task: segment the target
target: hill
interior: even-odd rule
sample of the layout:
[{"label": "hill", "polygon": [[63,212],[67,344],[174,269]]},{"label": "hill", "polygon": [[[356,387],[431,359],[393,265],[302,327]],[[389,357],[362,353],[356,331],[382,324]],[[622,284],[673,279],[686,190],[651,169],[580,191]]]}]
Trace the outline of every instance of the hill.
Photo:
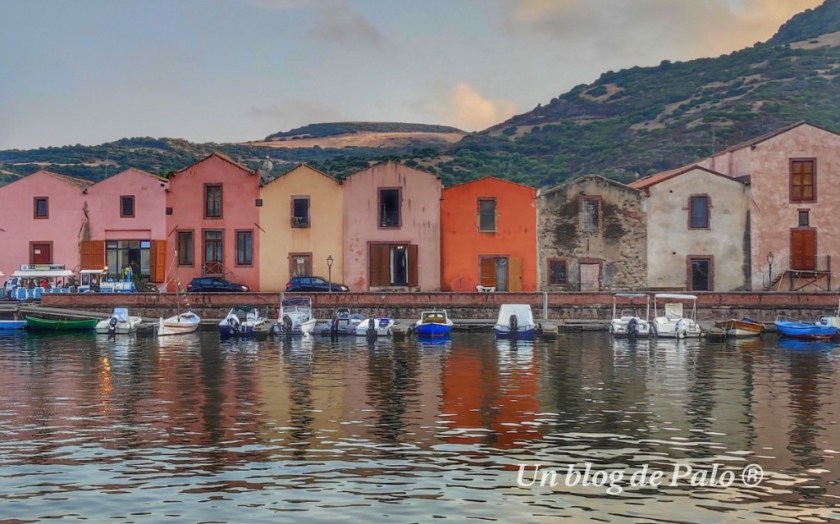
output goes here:
[{"label": "hill", "polygon": [[537,186],[552,185],[583,174],[597,173],[623,181],[696,161],[713,152],[795,122],[804,120],[840,133],[840,0],[827,0],[820,6],[791,17],[769,41],[720,57],[678,62],[664,61],[656,67],[637,67],[604,73],[593,83],[580,85],[536,108],[478,133],[465,134],[454,128],[413,124],[356,122],[315,124],[271,135],[262,141],[243,144],[194,144],[176,139],[132,138],[92,147],[78,146],[20,151],[0,151],[0,181],[48,167],[56,172],[96,179],[130,166],[161,174],[183,167],[216,149],[249,166],[256,167],[268,155],[279,173],[303,161],[336,176],[346,175],[383,159],[396,159],[440,175],[446,185],[483,176],[491,175]]}]

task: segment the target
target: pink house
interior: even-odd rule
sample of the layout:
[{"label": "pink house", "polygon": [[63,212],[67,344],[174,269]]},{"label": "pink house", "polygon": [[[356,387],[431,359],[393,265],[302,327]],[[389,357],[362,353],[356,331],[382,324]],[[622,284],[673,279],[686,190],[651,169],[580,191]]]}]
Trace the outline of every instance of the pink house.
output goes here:
[{"label": "pink house", "polygon": [[86,201],[87,221],[83,228],[81,251],[82,267],[86,269],[100,269],[107,266],[111,275],[120,276],[126,267],[130,267],[133,275],[140,275],[154,282],[163,282],[166,277],[166,267],[173,265],[165,258],[166,218],[166,192],[169,184],[166,179],[135,169],[128,169],[88,187]]},{"label": "pink house", "polygon": [[214,153],[192,165],[174,173],[169,180],[169,191],[166,201],[166,261],[173,261],[180,281],[186,285],[193,277],[208,276],[220,276],[232,281],[244,283],[255,291],[259,289],[259,223],[261,202],[260,195],[260,176],[255,172],[218,153]]},{"label": "pink house", "polygon": [[6,276],[10,275],[23,264],[60,264],[71,270],[78,269],[80,263],[79,246],[84,234],[83,226],[87,212],[84,191],[92,182],[45,171],[39,171],[0,188],[0,246],[0,269]]},{"label": "pink house", "polygon": [[344,214],[343,218],[344,236],[344,283],[354,290],[419,289],[426,291],[440,290],[440,205],[442,185],[438,177],[389,160],[356,173],[344,181]]},{"label": "pink house", "polygon": [[840,223],[836,220],[840,211],[840,134],[801,121],[720,152],[702,162],[703,166],[732,177],[750,181],[749,218],[749,259],[752,290],[835,290],[840,282]]}]

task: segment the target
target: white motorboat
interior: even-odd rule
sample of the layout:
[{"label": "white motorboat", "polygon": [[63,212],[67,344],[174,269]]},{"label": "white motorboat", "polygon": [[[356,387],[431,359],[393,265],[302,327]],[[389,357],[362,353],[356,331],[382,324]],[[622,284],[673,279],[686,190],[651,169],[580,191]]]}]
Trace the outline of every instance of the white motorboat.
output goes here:
[{"label": "white motorboat", "polygon": [[[312,315],[311,298],[304,296],[294,296],[294,297],[282,299],[280,306],[277,323],[273,327],[274,334],[291,335],[298,335],[303,334],[303,325],[313,319]],[[315,325],[309,323],[307,329],[311,325],[314,330]]]},{"label": "white motorboat", "polygon": [[[654,318],[652,324],[652,329],[655,336],[667,338],[677,338],[700,337],[702,333],[696,319],[696,296],[687,294],[675,294],[661,293],[654,295]],[[691,308],[689,314],[684,314],[684,303],[691,303]],[[662,309],[660,316],[659,311],[660,305]]]},{"label": "white motorboat", "polygon": [[238,306],[231,309],[223,320],[219,324],[220,337],[255,337],[268,334],[270,328],[270,324],[267,319],[261,316],[257,308],[249,306]]},{"label": "white motorboat", "polygon": [[538,327],[534,320],[533,314],[530,305],[526,304],[502,304],[494,327],[494,331],[496,338],[533,338],[537,333]]},{"label": "white motorboat", "polygon": [[157,336],[166,336],[193,333],[197,330],[200,324],[201,320],[199,316],[191,310],[186,311],[165,319],[160,317],[157,332]]},{"label": "white motorboat", "polygon": [[108,319],[104,319],[97,323],[95,329],[97,334],[119,335],[132,334],[137,332],[138,327],[142,322],[142,318],[138,316],[129,316],[127,308],[122,307],[114,308],[112,315]]},{"label": "white motorboat", "polygon": [[[615,337],[626,337],[630,338],[639,337],[647,337],[650,333],[650,324],[648,320],[650,312],[649,296],[644,293],[616,293],[613,298],[612,319],[609,326],[610,333]],[[645,306],[644,319],[640,314],[634,300],[645,298]],[[618,303],[627,301],[628,299],[630,304],[624,303],[620,312],[618,309]]]},{"label": "white motorboat", "polygon": [[379,337],[392,335],[392,328],[395,322],[393,319],[386,317],[381,317],[379,318],[368,318],[363,320],[358,324],[356,325],[355,332],[357,336]]}]

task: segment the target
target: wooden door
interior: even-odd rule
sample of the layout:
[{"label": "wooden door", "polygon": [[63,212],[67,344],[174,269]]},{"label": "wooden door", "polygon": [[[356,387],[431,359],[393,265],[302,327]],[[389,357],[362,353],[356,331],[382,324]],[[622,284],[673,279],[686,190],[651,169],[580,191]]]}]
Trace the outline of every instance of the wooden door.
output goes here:
[{"label": "wooden door", "polygon": [[479,261],[479,285],[486,287],[496,287],[495,257],[481,257]]},{"label": "wooden door", "polygon": [[91,240],[87,241],[81,241],[80,247],[81,253],[81,269],[103,269],[105,265],[105,241],[103,240],[98,241]]},{"label": "wooden door", "polygon": [[297,276],[308,276],[312,275],[312,253],[289,253],[289,277],[290,279]]},{"label": "wooden door", "polygon": [[816,270],[816,229],[793,229],[791,232],[791,269],[798,270]]},{"label": "wooden door", "polygon": [[580,286],[580,291],[598,291],[600,288],[600,264],[586,263],[581,263],[579,267],[580,272],[579,276]]},{"label": "wooden door", "polygon": [[166,241],[160,240],[152,240],[150,244],[150,282],[161,283],[165,281],[166,277]]},{"label": "wooden door", "polygon": [[30,264],[52,264],[51,243],[32,243],[31,245]]},{"label": "wooden door", "polygon": [[513,257],[509,258],[508,273],[508,291],[515,292],[522,291],[522,259]]}]

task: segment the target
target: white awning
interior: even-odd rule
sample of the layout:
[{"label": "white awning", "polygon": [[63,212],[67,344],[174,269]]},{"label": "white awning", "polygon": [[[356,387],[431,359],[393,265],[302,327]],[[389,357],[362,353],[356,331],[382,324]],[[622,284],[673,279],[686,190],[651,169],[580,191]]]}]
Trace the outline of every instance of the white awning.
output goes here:
[{"label": "white awning", "polygon": [[13,273],[12,277],[31,278],[54,278],[69,277],[73,275],[72,270],[44,270],[40,271],[34,270],[18,270]]},{"label": "white awning", "polygon": [[655,294],[655,298],[675,299],[678,300],[695,300],[698,298],[694,295],[684,294]]}]

